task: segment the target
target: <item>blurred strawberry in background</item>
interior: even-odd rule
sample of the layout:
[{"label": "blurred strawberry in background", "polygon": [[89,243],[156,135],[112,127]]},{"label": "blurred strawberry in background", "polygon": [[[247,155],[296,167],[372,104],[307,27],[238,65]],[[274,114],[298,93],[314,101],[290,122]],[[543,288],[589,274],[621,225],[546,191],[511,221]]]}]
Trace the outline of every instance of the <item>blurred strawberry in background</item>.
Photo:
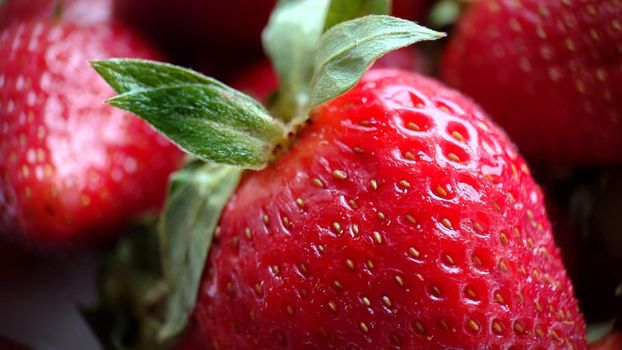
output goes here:
[{"label": "blurred strawberry in background", "polygon": [[622,2],[593,0],[578,1],[524,0],[519,2],[506,0],[481,0],[473,3],[461,19],[447,49],[442,71],[444,80],[473,98],[484,107],[515,141],[524,155],[532,161],[547,165],[560,164],[569,166],[584,165],[615,164],[622,162],[622,98]]},{"label": "blurred strawberry in background", "polygon": [[[72,13],[81,19],[87,18],[77,15],[83,10],[92,14],[104,9],[92,4],[106,4],[101,1],[71,1],[54,4],[59,20],[41,19],[49,14],[51,2],[39,2],[43,6],[35,8],[30,21],[9,24],[0,37],[0,155],[0,234],[12,239],[33,243],[46,242],[63,243],[79,241],[93,241],[117,235],[116,231],[134,215],[148,209],[157,209],[162,202],[169,173],[179,167],[183,156],[178,149],[137,118],[105,104],[104,100],[112,95],[112,90],[90,67],[89,60],[113,57],[162,58],[142,38],[124,26],[107,22],[84,24],[62,19]],[[25,8],[22,0],[7,2],[2,9],[4,15]],[[29,14],[20,12],[26,19]]]}]

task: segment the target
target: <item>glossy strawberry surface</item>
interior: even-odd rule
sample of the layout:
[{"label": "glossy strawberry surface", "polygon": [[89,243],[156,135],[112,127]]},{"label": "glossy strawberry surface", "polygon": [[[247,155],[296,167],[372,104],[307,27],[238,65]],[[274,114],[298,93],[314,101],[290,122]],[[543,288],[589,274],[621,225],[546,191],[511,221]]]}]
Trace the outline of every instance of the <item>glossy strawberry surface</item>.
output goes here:
[{"label": "glossy strawberry surface", "polygon": [[584,322],[552,236],[540,189],[535,184],[526,165],[504,133],[468,99],[430,79],[400,70],[371,70],[353,90],[313,111],[313,117],[287,153],[263,171],[248,173],[223,212],[201,286],[191,326],[179,348],[236,349],[519,349],[586,348]]},{"label": "glossy strawberry surface", "polygon": [[56,24],[46,21],[15,25],[0,35],[0,233],[15,238],[19,237],[34,241],[63,242],[115,235],[115,231],[133,215],[146,209],[159,207],[165,192],[168,174],[179,166],[182,156],[181,152],[139,119],[105,104],[105,99],[113,95],[113,91],[88,64],[90,60],[111,57],[132,57],[155,58],[159,57],[141,39],[123,27],[107,24],[84,27],[71,24]]},{"label": "glossy strawberry surface", "polygon": [[510,135],[527,157],[543,163],[584,164],[619,163],[622,159],[622,149],[619,145],[622,135],[622,41],[622,1],[582,0],[563,1],[551,0],[482,0],[474,3],[461,20],[457,31],[453,36],[444,61],[443,74],[445,81],[474,98]]}]

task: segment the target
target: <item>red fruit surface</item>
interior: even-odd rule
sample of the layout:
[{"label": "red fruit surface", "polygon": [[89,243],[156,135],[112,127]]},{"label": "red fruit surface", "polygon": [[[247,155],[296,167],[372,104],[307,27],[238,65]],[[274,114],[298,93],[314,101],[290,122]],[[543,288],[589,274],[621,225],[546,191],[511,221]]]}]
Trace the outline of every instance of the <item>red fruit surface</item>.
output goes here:
[{"label": "red fruit surface", "polygon": [[67,21],[84,24],[89,24],[106,21],[111,18],[112,8],[112,0],[6,0],[0,6],[0,28],[6,28],[12,24],[33,20],[51,19],[56,15],[55,12],[60,11],[59,17],[64,21]]},{"label": "red fruit surface", "polygon": [[526,165],[504,133],[485,116],[470,100],[430,79],[400,70],[371,70],[353,90],[315,110],[309,125],[288,152],[264,171],[248,173],[224,210],[200,289],[192,326],[182,342],[195,348],[222,349],[446,349],[543,349],[571,347],[585,349],[585,326],[558,251],[554,244],[540,189],[535,184]]},{"label": "red fruit surface", "polygon": [[109,236],[131,216],[143,210],[160,206],[165,191],[168,174],[180,164],[182,153],[139,119],[105,104],[104,100],[114,94],[112,90],[89,65],[89,60],[111,57],[137,57],[154,59],[159,57],[141,39],[123,27],[105,24],[82,27],[72,24],[55,24],[48,22],[31,22],[11,27],[0,35],[0,233],[14,237],[23,236],[40,241],[59,242],[88,239],[100,236]]},{"label": "red fruit surface", "polygon": [[545,163],[579,164],[618,163],[622,160],[622,97],[622,2],[593,0],[573,1],[541,0],[525,0],[518,2],[511,0],[484,0],[473,3],[462,19],[447,50],[442,73],[444,80],[474,98],[508,133],[527,157]]}]

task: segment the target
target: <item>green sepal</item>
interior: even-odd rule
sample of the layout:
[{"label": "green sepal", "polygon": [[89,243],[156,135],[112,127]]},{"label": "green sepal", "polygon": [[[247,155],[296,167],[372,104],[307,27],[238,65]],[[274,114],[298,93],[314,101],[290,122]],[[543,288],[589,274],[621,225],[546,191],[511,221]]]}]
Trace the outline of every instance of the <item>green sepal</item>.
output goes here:
[{"label": "green sepal", "polygon": [[322,33],[338,23],[368,14],[387,14],[390,9],[391,0],[280,0],[272,14],[262,38],[264,47],[279,77],[280,87],[271,105],[271,110],[284,121],[289,122],[296,118],[304,119],[307,113],[309,98],[309,84],[314,72],[314,58]]},{"label": "green sepal", "polygon": [[248,96],[217,81],[185,68],[158,62],[134,59],[112,59],[92,62],[93,68],[120,94],[108,100],[109,104],[128,111],[141,117],[189,153],[204,161],[253,169],[259,169],[265,166],[272,156],[272,152],[276,145],[284,139],[287,132],[285,126],[279,121],[273,118],[259,103]]},{"label": "green sepal", "polygon": [[314,54],[324,27],[326,15],[329,5],[329,0],[290,0],[288,1],[280,1],[271,16],[262,36],[263,45],[279,78],[280,86],[271,109],[275,114],[287,122],[305,113],[308,100],[308,84],[313,74]]},{"label": "green sepal", "polygon": [[335,25],[345,21],[372,14],[381,15],[386,15],[390,14],[391,8],[391,0],[331,0],[325,22],[324,31],[328,30]]},{"label": "green sepal", "polygon": [[238,184],[242,170],[236,167],[216,165],[195,161],[172,175],[165,206],[157,224],[153,221],[132,227],[117,244],[104,260],[99,277],[99,295],[97,307],[82,312],[106,349],[162,350],[169,349],[187,324],[195,304],[206,259],[216,226],[222,211]]},{"label": "green sepal", "polygon": [[361,78],[367,69],[374,61],[390,51],[424,40],[434,40],[445,36],[445,34],[428,29],[413,22],[389,16],[379,15],[371,15],[344,22],[336,25],[326,32],[322,37],[316,54],[314,72],[310,87],[310,106],[315,106],[341,95],[353,87]]},{"label": "green sepal", "polygon": [[167,287],[167,299],[163,312],[164,322],[158,334],[158,338],[164,340],[175,337],[186,326],[189,314],[193,310],[203,269],[212,238],[222,210],[238,184],[242,171],[235,167],[206,164],[191,164],[187,168],[176,173],[172,176],[165,209],[161,215],[159,227],[159,238],[164,279]]},{"label": "green sepal", "polygon": [[104,349],[115,350],[125,349],[130,350],[164,350],[168,344],[156,343],[158,329],[161,322],[159,314],[161,302],[165,297],[160,263],[156,221],[156,217],[133,223],[127,227],[113,249],[102,258],[97,277],[97,305],[81,308],[82,314]]}]

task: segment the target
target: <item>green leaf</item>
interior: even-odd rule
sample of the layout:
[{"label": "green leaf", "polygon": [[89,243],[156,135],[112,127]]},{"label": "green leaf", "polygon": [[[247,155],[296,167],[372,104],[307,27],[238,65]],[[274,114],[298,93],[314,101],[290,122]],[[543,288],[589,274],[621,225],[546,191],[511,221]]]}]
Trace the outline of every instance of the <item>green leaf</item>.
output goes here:
[{"label": "green leaf", "polygon": [[144,60],[128,59],[112,59],[92,62],[93,66],[104,79],[120,94],[108,100],[111,105],[131,112],[144,119],[186,151],[204,161],[255,169],[264,167],[272,155],[273,148],[286,137],[286,129],[281,123],[270,116],[260,103],[220,82],[190,70],[168,64]]},{"label": "green leaf", "polygon": [[314,70],[314,57],[323,31],[343,21],[367,14],[385,14],[389,12],[391,0],[280,0],[273,12],[262,38],[264,46],[279,77],[280,87],[271,105],[271,110],[277,115],[287,122],[292,121],[295,117],[304,118],[307,112],[309,97],[309,83],[312,78]]},{"label": "green leaf", "polygon": [[208,164],[196,160],[171,176],[165,207],[156,226],[153,221],[134,226],[123,237],[105,260],[99,278],[99,295],[97,307],[84,310],[84,315],[106,349],[169,349],[186,325],[196,300],[202,274],[214,231],[222,211],[238,184],[242,170],[236,167]]},{"label": "green leaf", "polygon": [[290,0],[288,1],[280,1],[271,16],[262,38],[264,47],[279,77],[280,85],[272,110],[285,121],[289,121],[295,117],[306,113],[306,107],[308,99],[308,84],[313,74],[314,54],[324,27],[329,0]]},{"label": "green leaf", "polygon": [[167,293],[166,304],[164,310],[164,323],[158,335],[161,340],[169,339],[180,333],[187,323],[189,315],[193,309],[212,236],[224,207],[239,182],[241,170],[233,167],[206,164],[197,166],[191,166],[173,175],[165,209],[160,218],[160,253]]},{"label": "green leaf", "polygon": [[391,6],[391,0],[331,0],[330,6],[326,18],[324,30],[326,31],[335,25],[345,21],[371,14],[382,15],[386,15],[390,14]]},{"label": "green leaf", "polygon": [[82,313],[105,349],[145,349],[153,350],[166,348],[165,344],[157,343],[156,336],[161,322],[159,312],[161,302],[165,297],[160,264],[156,220],[154,218],[131,224],[123,233],[114,248],[103,257],[98,273],[98,301],[94,307],[82,308]]},{"label": "green leaf", "polygon": [[383,55],[398,48],[404,47],[423,40],[433,40],[443,37],[445,34],[431,30],[412,22],[389,16],[377,15],[372,15],[337,24],[322,36],[315,60],[315,67],[310,89],[310,105],[315,106],[343,94],[357,83],[371,64]]}]

